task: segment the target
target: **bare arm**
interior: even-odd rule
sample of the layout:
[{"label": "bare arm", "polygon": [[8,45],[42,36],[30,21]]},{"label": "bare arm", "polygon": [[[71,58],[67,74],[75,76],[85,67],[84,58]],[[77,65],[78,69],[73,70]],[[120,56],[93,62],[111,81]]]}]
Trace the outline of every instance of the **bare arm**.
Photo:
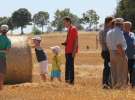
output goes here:
[{"label": "bare arm", "polygon": [[102,33],[104,32],[100,31],[99,33],[99,42],[101,47],[103,43],[103,41]]},{"label": "bare arm", "polygon": [[75,56],[78,46],[78,36],[75,40],[73,50],[72,57],[76,57]]},{"label": "bare arm", "polygon": [[0,50],[0,53],[6,53],[11,49],[9,48],[8,48],[4,50]]}]

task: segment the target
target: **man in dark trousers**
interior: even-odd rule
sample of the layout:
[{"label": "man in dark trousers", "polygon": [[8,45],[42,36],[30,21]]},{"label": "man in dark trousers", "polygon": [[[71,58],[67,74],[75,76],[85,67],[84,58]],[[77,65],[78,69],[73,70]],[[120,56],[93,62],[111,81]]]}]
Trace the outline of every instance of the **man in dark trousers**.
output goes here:
[{"label": "man in dark trousers", "polygon": [[104,64],[103,75],[103,88],[105,89],[110,88],[111,84],[111,80],[110,77],[111,79],[110,68],[109,64],[110,62],[110,58],[109,51],[107,47],[106,40],[107,33],[112,27],[112,23],[113,17],[106,17],[105,20],[104,29],[100,31],[99,35],[99,39],[102,50],[101,55],[104,60]]},{"label": "man in dark trousers", "polygon": [[135,62],[135,57],[134,59],[135,53],[135,35],[132,31],[131,33],[132,25],[133,24],[129,21],[125,21],[127,22],[124,22],[123,26],[124,32],[124,36],[126,40],[127,46],[126,52],[128,59],[128,64],[129,78],[131,84],[134,89],[135,87],[135,66],[134,68],[135,64],[134,66]]},{"label": "man in dark trousers", "polygon": [[65,79],[66,83],[68,83],[72,85],[74,85],[74,59],[76,54],[78,50],[78,34],[77,29],[76,27],[72,25],[72,22],[70,18],[68,17],[66,17],[62,20],[64,21],[64,25],[68,30],[67,38],[66,39],[65,43],[62,44],[65,45],[65,52],[66,62],[65,75]]}]

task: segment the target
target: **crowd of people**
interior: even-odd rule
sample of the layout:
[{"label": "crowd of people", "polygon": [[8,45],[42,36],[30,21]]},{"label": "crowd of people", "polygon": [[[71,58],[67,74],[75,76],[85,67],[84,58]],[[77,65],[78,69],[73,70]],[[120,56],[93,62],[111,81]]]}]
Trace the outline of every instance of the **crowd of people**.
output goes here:
[{"label": "crowd of people", "polygon": [[[130,83],[133,88],[135,87],[135,34],[131,31],[132,29],[132,23],[129,21],[124,21],[124,19],[120,18],[106,17],[104,25],[104,29],[100,31],[99,36],[99,38],[102,49],[101,55],[104,60],[103,79],[103,88],[106,89],[122,89],[127,87],[129,83]],[[66,61],[65,68],[65,82],[71,85],[74,85],[74,61],[76,54],[78,51],[78,32],[76,27],[72,25],[72,21],[69,17],[65,17],[63,20],[64,25],[67,29],[68,31],[66,41],[60,44],[64,46],[65,46],[65,57]],[[0,91],[3,87],[4,79],[4,77],[6,73],[6,52],[8,52],[11,47],[11,41],[7,38],[8,26],[6,25],[2,25],[0,29],[0,81]],[[40,36],[36,36],[32,38],[35,50],[36,57],[38,62],[39,62],[40,72],[41,78],[45,81],[47,80],[48,76],[48,60],[47,53],[42,49],[41,44],[42,40]],[[51,71],[50,80],[53,81],[55,77],[56,78],[61,82],[61,60],[60,53],[61,49],[59,46],[55,46],[50,48],[52,52],[54,55],[52,59],[52,67]]]},{"label": "crowd of people", "polygon": [[105,20],[104,29],[100,31],[99,35],[99,39],[102,49],[101,55],[104,60],[103,79],[103,88],[106,89],[123,89],[127,87],[129,83],[134,89],[135,85],[135,35],[132,31],[132,24],[130,21],[126,21],[122,18],[118,18],[108,17]]},{"label": "crowd of people", "polygon": [[[58,45],[63,45],[65,48],[65,57],[66,61],[65,68],[65,82],[70,85],[74,85],[74,61],[76,54],[78,50],[78,33],[77,28],[73,25],[72,24],[71,18],[67,17],[66,16],[63,20],[63,23],[65,27],[68,31],[67,32],[67,37],[65,41]],[[8,25],[2,25],[0,28],[0,90],[2,90],[4,82],[4,78],[6,73],[7,68],[6,61],[6,55],[8,51],[9,51],[11,47],[11,43],[10,39],[8,39],[7,35],[8,29]],[[32,39],[34,45],[31,47],[35,48],[35,52],[37,60],[39,64],[40,74],[42,80],[44,81],[48,80],[48,75],[49,77],[48,70],[48,59],[47,54],[43,49],[41,46],[41,44],[42,40],[40,36],[34,36]],[[49,48],[53,51],[52,52],[54,55],[52,59],[52,67],[51,71],[50,80],[53,81],[55,77],[56,78],[60,81],[61,81],[61,60],[60,53],[61,49],[60,46],[56,46]]]},{"label": "crowd of people", "polygon": [[[65,82],[71,85],[74,85],[74,59],[76,54],[78,50],[78,34],[77,29],[76,27],[72,25],[72,22],[70,18],[69,17],[65,17],[63,20],[63,22],[68,31],[67,36],[67,37],[64,43],[61,43],[61,45],[65,46],[65,57],[66,61],[65,68]],[[41,42],[41,37],[37,36],[33,38],[32,38],[34,45],[36,56],[40,66],[40,70],[41,78],[45,81],[47,80],[48,72],[48,60],[46,52],[42,49],[40,44]],[[61,60],[60,53],[61,49],[60,46],[53,46],[55,47],[51,47],[51,49],[54,55],[52,59],[52,63],[51,76],[50,74],[51,78],[51,81],[53,81],[55,77],[56,78],[60,81],[61,81]]]}]

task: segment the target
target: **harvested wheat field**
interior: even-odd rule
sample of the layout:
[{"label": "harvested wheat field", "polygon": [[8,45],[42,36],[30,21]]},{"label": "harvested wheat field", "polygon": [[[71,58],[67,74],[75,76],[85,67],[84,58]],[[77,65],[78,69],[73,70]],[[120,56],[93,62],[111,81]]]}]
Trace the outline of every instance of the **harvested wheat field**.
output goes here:
[{"label": "harvested wheat field", "polygon": [[[80,33],[80,40],[79,42],[81,43],[80,47],[80,51],[75,62],[76,64],[75,72],[76,80],[75,86],[71,86],[67,84],[64,83],[64,55],[62,50],[63,63],[62,68],[63,78],[63,82],[59,83],[56,79],[53,83],[48,80],[47,82],[42,82],[39,75],[38,70],[38,65],[35,59],[34,49],[33,52],[33,61],[34,65],[33,72],[33,81],[32,83],[28,83],[12,85],[6,85],[3,91],[0,91],[0,100],[135,100],[135,90],[132,90],[130,87],[125,90],[103,90],[102,87],[101,83],[102,77],[102,60],[100,56],[100,49],[98,49],[97,50],[95,41],[96,33],[90,34],[92,33]],[[59,45],[60,45],[60,43],[64,41],[65,37],[65,35],[61,35],[57,34],[58,35],[46,35],[42,37],[43,40],[42,45],[47,52],[49,56],[49,61],[50,65],[49,66],[49,70],[51,67],[51,60],[52,54],[49,48],[50,46]],[[85,47],[88,45],[89,49]]]}]

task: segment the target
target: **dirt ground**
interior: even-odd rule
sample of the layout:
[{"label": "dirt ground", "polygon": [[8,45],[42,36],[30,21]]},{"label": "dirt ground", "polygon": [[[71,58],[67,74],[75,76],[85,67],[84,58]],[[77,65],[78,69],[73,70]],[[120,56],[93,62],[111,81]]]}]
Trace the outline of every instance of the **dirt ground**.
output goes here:
[{"label": "dirt ground", "polygon": [[[106,90],[102,89],[102,83],[101,85],[102,75],[102,68],[103,70],[102,60],[100,56],[100,49],[94,49],[96,48],[95,43],[95,38],[94,34],[81,34],[80,37],[80,42],[84,44],[81,44],[80,51],[75,61],[76,66],[75,69],[75,83],[74,87],[64,83],[64,55],[62,50],[62,54],[63,59],[62,72],[62,82],[58,82],[56,79],[53,83],[48,78],[48,82],[43,82],[40,78],[40,76],[38,72],[38,65],[35,59],[34,50],[33,53],[33,61],[34,65],[33,72],[33,82],[31,83],[27,83],[12,85],[7,85],[5,86],[3,91],[0,91],[0,100],[135,100],[135,89],[131,89],[130,85],[127,89],[123,90]],[[50,35],[46,35],[48,36],[43,37],[43,41],[42,45],[47,52],[49,56],[49,63],[51,64],[52,53],[51,52],[49,48],[51,46],[60,44],[64,39],[65,35],[54,35],[56,36]],[[87,45],[91,46],[89,50],[85,48]],[[49,69],[51,69],[51,65],[49,65]],[[54,42],[54,40],[59,42],[58,43]]]},{"label": "dirt ground", "polygon": [[46,82],[42,82],[39,75],[38,71],[38,67],[35,67],[33,71],[33,81],[32,83],[28,83],[13,85],[9,85],[5,86],[4,90],[0,92],[0,100],[135,100],[135,95],[134,97],[135,90],[132,90],[130,87],[124,90],[103,90],[102,87],[101,83],[102,69],[101,65],[83,65],[79,66],[79,65],[74,69],[76,69],[75,72],[76,79],[75,86],[71,86],[67,84],[64,83],[64,67],[63,70],[63,82],[61,82],[61,83],[56,80],[53,82],[49,81],[49,80]]}]

